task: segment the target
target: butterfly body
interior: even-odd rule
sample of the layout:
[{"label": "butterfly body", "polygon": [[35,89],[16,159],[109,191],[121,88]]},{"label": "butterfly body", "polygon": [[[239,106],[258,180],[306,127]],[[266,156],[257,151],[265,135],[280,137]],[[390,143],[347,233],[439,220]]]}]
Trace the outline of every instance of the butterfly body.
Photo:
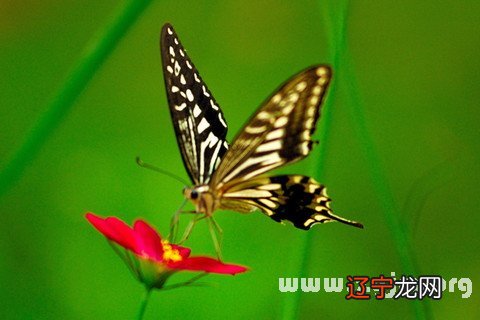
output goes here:
[{"label": "butterfly body", "polygon": [[184,188],[183,192],[186,199],[190,200],[195,206],[195,211],[198,213],[202,213],[210,217],[217,208],[218,208],[219,200],[215,195],[212,191],[211,193],[209,185],[199,185],[197,186]]},{"label": "butterfly body", "polygon": [[327,195],[325,187],[309,177],[298,175],[268,176],[268,173],[276,168],[301,160],[309,154],[315,142],[312,138],[320,112],[323,100],[331,78],[331,68],[326,65],[316,65],[301,71],[288,80],[267,99],[246,123],[234,139],[230,146],[226,140],[227,126],[224,116],[213,96],[185,51],[171,25],[167,24],[162,28],[161,49],[165,82],[170,110],[182,159],[194,186],[184,189],[184,196],[194,204],[196,212],[211,217],[216,210],[223,209],[246,213],[258,209],[277,222],[285,220],[292,222],[295,227],[307,230],[314,224],[336,221],[358,227],[364,227],[359,223],[334,215],[329,205],[330,200]]}]

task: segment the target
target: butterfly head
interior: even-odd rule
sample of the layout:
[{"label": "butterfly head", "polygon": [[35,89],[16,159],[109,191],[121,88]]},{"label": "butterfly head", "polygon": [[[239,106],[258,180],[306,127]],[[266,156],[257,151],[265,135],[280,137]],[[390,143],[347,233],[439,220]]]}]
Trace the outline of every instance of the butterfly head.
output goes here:
[{"label": "butterfly head", "polygon": [[183,189],[183,193],[186,199],[190,200],[195,206],[198,213],[202,213],[211,214],[214,210],[215,201],[208,185],[199,185],[201,186],[186,187]]},{"label": "butterfly head", "polygon": [[197,188],[193,187],[186,187],[183,189],[183,193],[185,197],[185,198],[191,201],[195,204],[198,202],[200,197],[202,193],[202,191]]}]

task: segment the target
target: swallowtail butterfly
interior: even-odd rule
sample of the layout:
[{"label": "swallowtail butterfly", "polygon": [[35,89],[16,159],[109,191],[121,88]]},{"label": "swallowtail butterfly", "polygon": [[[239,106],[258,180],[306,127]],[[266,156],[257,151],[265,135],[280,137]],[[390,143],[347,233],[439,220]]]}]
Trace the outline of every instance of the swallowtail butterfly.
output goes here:
[{"label": "swallowtail butterfly", "polygon": [[202,213],[204,217],[211,218],[216,209],[226,209],[246,213],[259,209],[275,221],[289,220],[297,228],[308,230],[315,224],[336,221],[362,228],[363,224],[334,215],[329,205],[331,199],[327,196],[325,187],[309,177],[301,175],[288,175],[266,176],[264,174],[274,169],[300,160],[308,155],[313,146],[312,135],[315,130],[323,100],[331,78],[331,68],[326,65],[315,65],[300,72],[287,81],[264,102],[243,127],[230,146],[226,140],[227,124],[220,107],[187,54],[173,28],[170,24],[164,24],[161,35],[161,52],[168,103],[182,159],[193,185],[184,189],[184,196],[193,202],[197,213]]}]

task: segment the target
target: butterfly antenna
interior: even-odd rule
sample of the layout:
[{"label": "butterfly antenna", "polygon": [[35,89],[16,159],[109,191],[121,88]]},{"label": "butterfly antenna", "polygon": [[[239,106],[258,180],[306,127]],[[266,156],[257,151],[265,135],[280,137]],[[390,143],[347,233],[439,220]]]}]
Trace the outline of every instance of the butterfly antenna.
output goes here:
[{"label": "butterfly antenna", "polygon": [[188,186],[189,184],[187,181],[172,173],[162,169],[150,164],[146,163],[137,156],[136,159],[136,163],[141,167],[149,169],[160,173],[170,177],[180,182],[185,186]]}]

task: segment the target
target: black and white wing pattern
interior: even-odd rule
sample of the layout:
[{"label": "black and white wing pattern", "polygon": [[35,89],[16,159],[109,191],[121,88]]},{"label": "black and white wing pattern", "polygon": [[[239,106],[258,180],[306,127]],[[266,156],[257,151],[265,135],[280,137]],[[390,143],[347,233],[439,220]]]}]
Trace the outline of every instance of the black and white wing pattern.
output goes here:
[{"label": "black and white wing pattern", "polygon": [[317,65],[309,68],[297,74],[283,84],[257,111],[246,124],[234,140],[229,151],[214,174],[212,184],[219,186],[230,183],[234,184],[240,181],[244,181],[276,168],[302,159],[308,155],[313,146],[312,135],[316,128],[316,123],[319,117],[323,100],[331,78],[331,70],[329,66],[323,65]]},{"label": "black and white wing pattern", "polygon": [[161,38],[161,53],[163,65],[163,70],[168,102],[177,139],[183,161],[192,182],[196,185],[208,183],[212,174],[220,162],[220,160],[228,149],[228,144],[226,140],[227,126],[223,113],[193,64],[179,40],[171,24],[165,24],[162,29]]},{"label": "black and white wing pattern", "polygon": [[320,223],[324,223],[336,221],[357,227],[363,228],[362,224],[358,222],[349,220],[334,214],[329,204],[331,200],[326,193],[326,187],[320,184],[310,177],[299,175],[281,175],[270,177],[258,177],[240,183],[231,187],[222,197],[223,207],[235,209],[238,211],[246,205],[259,209],[275,221],[280,222],[284,220],[290,221],[294,226],[300,229],[308,230],[314,225]]},{"label": "black and white wing pattern", "polygon": [[259,175],[279,167],[302,159],[308,155],[313,145],[312,135],[315,130],[323,100],[331,78],[331,69],[323,64],[304,70],[290,79],[264,103],[247,123],[235,139],[218,168],[214,173],[210,185],[221,195],[220,208],[246,212],[258,208],[277,222],[284,220],[292,222],[295,227],[306,230],[310,229],[314,224],[335,221],[362,228],[362,224],[334,215],[329,205],[330,200],[326,194],[326,188],[311,178],[299,175],[288,175],[265,177]]}]

